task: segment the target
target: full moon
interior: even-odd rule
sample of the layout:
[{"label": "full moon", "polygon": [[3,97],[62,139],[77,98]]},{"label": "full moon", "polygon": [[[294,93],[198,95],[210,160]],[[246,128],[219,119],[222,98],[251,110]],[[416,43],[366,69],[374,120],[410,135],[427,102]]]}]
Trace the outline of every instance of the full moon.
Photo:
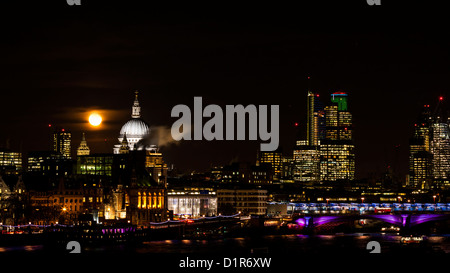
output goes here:
[{"label": "full moon", "polygon": [[95,113],[94,113],[89,116],[89,123],[93,126],[98,126],[100,125],[102,121],[102,118],[99,114]]}]

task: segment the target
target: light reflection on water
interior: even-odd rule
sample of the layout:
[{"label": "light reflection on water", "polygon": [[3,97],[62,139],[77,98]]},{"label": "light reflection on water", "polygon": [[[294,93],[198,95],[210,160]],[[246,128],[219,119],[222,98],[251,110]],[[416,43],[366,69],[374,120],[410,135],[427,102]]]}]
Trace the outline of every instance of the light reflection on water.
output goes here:
[{"label": "light reflection on water", "polygon": [[[340,234],[336,235],[273,235],[254,238],[250,237],[244,238],[229,238],[206,241],[207,240],[191,240],[173,241],[169,244],[162,244],[154,242],[147,242],[136,250],[140,253],[221,253],[229,251],[233,251],[233,253],[249,253],[253,249],[260,249],[267,248],[270,253],[304,253],[315,252],[319,253],[325,251],[331,252],[336,251],[367,252],[366,248],[368,241],[376,241],[380,242],[383,252],[391,252],[395,250],[391,249],[393,246],[402,250],[406,248],[414,249],[415,246],[405,246],[400,243],[401,235],[391,234]],[[427,242],[427,246],[432,247],[436,247],[441,251],[450,253],[450,236],[429,236]]]},{"label": "light reflection on water", "polygon": [[43,245],[28,245],[24,246],[14,246],[4,247],[0,247],[0,253],[11,252],[28,252],[39,251],[43,249]]},{"label": "light reflection on water", "polygon": [[[82,247],[82,252],[87,253],[95,253],[105,251],[116,253],[125,251],[144,254],[161,253],[204,253],[217,254],[230,252],[238,254],[247,254],[256,249],[267,249],[269,253],[314,253],[343,251],[358,252],[363,253],[367,252],[366,246],[369,241],[376,241],[380,242],[382,248],[382,252],[393,252],[392,247],[399,249],[413,248],[417,246],[402,246],[400,242],[401,236],[394,234],[368,234],[357,233],[353,234],[319,235],[304,235],[300,234],[290,235],[273,235],[256,237],[234,238],[228,238],[209,240],[202,239],[194,240],[166,240],[146,242],[135,247],[129,247],[122,245],[94,247]],[[426,242],[429,247],[436,248],[440,251],[450,254],[450,235],[443,235],[439,236],[428,236]],[[41,252],[45,248],[41,245],[28,245],[25,246],[0,247],[0,253],[11,252]]]}]

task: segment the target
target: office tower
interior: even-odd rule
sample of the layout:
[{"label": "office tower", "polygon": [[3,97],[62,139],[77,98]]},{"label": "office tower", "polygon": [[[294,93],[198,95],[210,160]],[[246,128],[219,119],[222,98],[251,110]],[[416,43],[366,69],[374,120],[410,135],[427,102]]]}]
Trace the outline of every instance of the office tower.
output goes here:
[{"label": "office tower", "polygon": [[77,157],[77,174],[82,175],[91,175],[108,176],[112,176],[113,163],[114,159],[112,154],[92,154],[90,155],[82,155]]},{"label": "office tower", "polygon": [[413,136],[410,140],[409,175],[408,176],[408,186],[415,189],[428,189],[432,188],[439,189],[444,189],[450,187],[450,127],[448,118],[443,106],[443,97],[440,97],[436,107],[432,112],[429,105],[425,105],[414,127]]},{"label": "office tower", "polygon": [[22,170],[22,153],[18,152],[14,152],[10,150],[6,149],[0,149],[0,171],[5,174],[8,175],[18,175]]},{"label": "office tower", "polygon": [[54,131],[53,136],[53,151],[54,151],[61,154],[66,158],[70,159],[71,157],[71,132],[67,130],[63,129],[58,129]]},{"label": "office tower", "polygon": [[89,155],[90,154],[90,150],[87,144],[86,137],[85,139],[85,134],[83,131],[82,135],[82,139],[80,144],[77,150],[77,156]]},{"label": "office tower", "polygon": [[40,176],[47,176],[51,177],[60,176],[71,175],[73,171],[73,164],[72,160],[64,156],[58,152],[50,151],[34,151],[28,153],[27,168],[28,173]]},{"label": "office tower", "polygon": [[274,151],[259,151],[258,156],[256,164],[258,166],[265,164],[267,164],[271,166],[273,176],[273,180],[274,182],[278,182],[280,180],[282,172],[282,153],[280,149],[278,149]]},{"label": "office tower", "polygon": [[293,173],[293,177],[294,181],[303,182],[315,182],[319,181],[320,177],[320,153],[319,146],[313,146],[307,145],[307,141],[297,141],[296,146],[293,152],[293,160],[295,165]]},{"label": "office tower", "polygon": [[320,141],[325,138],[325,114],[323,105],[319,98],[320,98],[319,94],[308,91],[307,96],[307,133],[306,140],[298,140],[293,152],[293,160],[294,164],[293,173],[293,181],[310,183],[318,181],[320,177],[319,160],[319,149]]},{"label": "office tower", "polygon": [[331,99],[332,105],[326,106],[325,109],[326,122],[325,120],[326,128],[326,134],[325,138],[332,140],[352,140],[352,116],[347,107],[347,99],[348,95],[343,92],[336,92],[331,95]]},{"label": "office tower", "polygon": [[428,188],[431,186],[432,178],[432,156],[430,146],[430,130],[431,114],[429,105],[425,105],[414,127],[413,136],[410,140],[409,163],[409,173],[408,186],[412,188],[421,189]]},{"label": "office tower", "polygon": [[320,178],[322,181],[351,180],[355,179],[355,159],[354,146],[352,138],[352,116],[348,109],[348,95],[343,92],[336,92],[331,95],[331,105],[325,107],[326,127],[325,139],[320,141]]},{"label": "office tower", "polygon": [[432,174],[434,181],[434,186],[439,188],[446,187],[450,185],[449,181],[450,177],[450,134],[449,123],[437,120],[431,125],[431,142],[432,164]]},{"label": "office tower", "polygon": [[307,101],[307,145],[314,146],[319,145],[319,141],[324,138],[325,128],[325,117],[323,105],[319,98],[319,94],[316,94],[308,90]]},{"label": "office tower", "polygon": [[450,130],[448,116],[445,110],[443,97],[440,97],[436,108],[432,114],[430,132],[430,148],[432,156],[432,175],[433,179],[432,188],[446,188],[450,187]]},{"label": "office tower", "polygon": [[293,155],[289,156],[283,156],[282,159],[282,164],[281,177],[280,182],[283,183],[293,183],[294,181],[294,177],[295,163]]},{"label": "office tower", "polygon": [[345,140],[325,140],[321,142],[320,151],[320,177],[322,181],[350,180],[353,180],[355,177],[355,162],[354,145],[351,141]]}]

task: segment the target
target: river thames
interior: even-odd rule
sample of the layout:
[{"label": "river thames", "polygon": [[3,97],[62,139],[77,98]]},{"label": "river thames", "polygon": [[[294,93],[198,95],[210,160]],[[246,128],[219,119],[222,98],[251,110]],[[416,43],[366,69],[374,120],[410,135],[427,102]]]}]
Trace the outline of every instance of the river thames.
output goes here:
[{"label": "river thames", "polygon": [[[380,242],[380,254],[402,254],[406,253],[417,254],[425,254],[450,255],[450,234],[425,236],[423,242],[406,244],[401,242],[402,236],[395,234],[359,233],[351,234],[319,235],[304,235],[300,234],[282,235],[270,235],[240,238],[202,239],[171,240],[151,241],[132,246],[124,245],[94,246],[81,246],[81,252],[87,254],[107,253],[116,254],[124,253],[149,254],[203,254],[220,255],[230,253],[237,255],[259,254],[276,255],[284,254],[288,255],[335,254],[339,255],[346,254],[362,254],[371,253],[371,248],[367,249],[367,244],[372,241]],[[0,247],[0,253],[38,253],[55,252],[41,245],[26,245],[24,246],[8,246]]]}]

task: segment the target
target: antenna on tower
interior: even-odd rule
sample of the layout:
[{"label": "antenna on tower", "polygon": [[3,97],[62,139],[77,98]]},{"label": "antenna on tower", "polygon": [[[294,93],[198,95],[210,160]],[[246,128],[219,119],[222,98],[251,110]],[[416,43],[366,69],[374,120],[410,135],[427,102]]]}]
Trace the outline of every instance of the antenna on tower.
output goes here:
[{"label": "antenna on tower", "polygon": [[311,81],[311,77],[309,76],[307,76],[307,87],[308,93],[311,89],[310,82]]},{"label": "antenna on tower", "polygon": [[444,99],[444,97],[443,96],[439,96],[438,102],[433,112],[432,118],[433,117],[437,122],[437,119],[441,119],[442,117],[436,115],[441,114],[443,114],[438,112],[442,111],[442,105],[441,105]]}]

